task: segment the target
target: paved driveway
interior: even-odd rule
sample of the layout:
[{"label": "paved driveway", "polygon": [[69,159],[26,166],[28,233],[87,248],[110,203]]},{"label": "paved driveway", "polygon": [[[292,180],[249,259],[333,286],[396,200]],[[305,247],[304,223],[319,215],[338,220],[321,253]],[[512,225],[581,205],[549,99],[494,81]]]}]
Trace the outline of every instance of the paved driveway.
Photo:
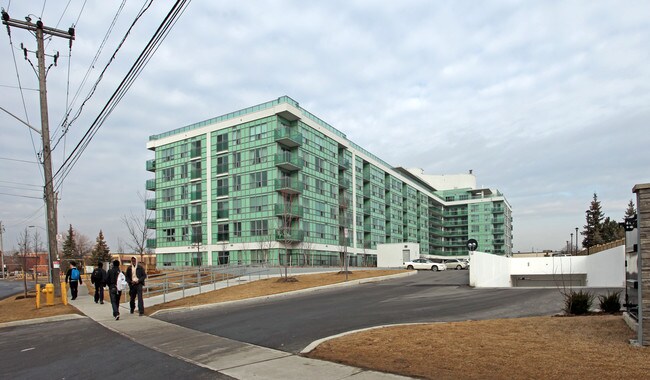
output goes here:
[{"label": "paved driveway", "polygon": [[335,289],[318,291],[284,298],[222,306],[208,309],[161,314],[160,319],[208,333],[258,345],[295,353],[301,350],[314,340],[352,330],[386,324],[504,318],[511,317],[550,315],[561,312],[564,300],[557,289],[473,289],[468,286],[468,271],[452,271],[438,272],[422,271],[415,275],[399,279]]}]

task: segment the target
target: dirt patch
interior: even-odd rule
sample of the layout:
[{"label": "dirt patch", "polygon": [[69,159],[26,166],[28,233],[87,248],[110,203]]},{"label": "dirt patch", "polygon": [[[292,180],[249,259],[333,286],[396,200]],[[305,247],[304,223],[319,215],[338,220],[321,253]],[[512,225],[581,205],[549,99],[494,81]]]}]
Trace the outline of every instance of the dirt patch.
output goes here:
[{"label": "dirt patch", "polygon": [[18,296],[13,296],[0,301],[0,323],[22,320],[46,317],[68,314],[76,314],[83,315],[78,310],[70,305],[63,305],[60,297],[55,297],[54,306],[45,306],[45,297],[41,296],[41,308],[36,310],[35,299],[35,292],[28,293],[28,298],[23,298],[22,294]]},{"label": "dirt patch", "polygon": [[646,378],[650,372],[650,349],[631,346],[628,341],[636,335],[626,325],[621,316],[600,315],[568,318],[544,317],[474,321],[391,327],[366,331],[342,337],[323,343],[307,356],[364,368],[428,379],[581,379],[598,377],[605,378]]},{"label": "dirt patch", "polygon": [[[248,283],[217,290],[149,307],[146,308],[146,314],[150,314],[156,311],[171,308],[203,305],[251,298],[282,293],[345,282],[345,276],[337,273],[326,273],[322,274],[297,275],[292,277],[298,281],[283,281],[283,279],[275,278],[265,279]],[[406,272],[405,270],[369,270],[367,271],[357,271],[348,274],[348,280],[351,281],[367,278],[391,275]]]}]

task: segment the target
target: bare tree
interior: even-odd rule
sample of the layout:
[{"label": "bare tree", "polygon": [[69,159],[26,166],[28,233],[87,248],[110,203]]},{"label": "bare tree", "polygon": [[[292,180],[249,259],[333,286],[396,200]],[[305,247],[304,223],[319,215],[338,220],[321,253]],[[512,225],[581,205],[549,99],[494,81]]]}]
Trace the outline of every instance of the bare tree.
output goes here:
[{"label": "bare tree", "polygon": [[[128,239],[125,243],[129,249],[130,249],[135,253],[140,255],[140,262],[144,264],[144,255],[146,252],[146,244],[149,237],[149,230],[146,225],[146,221],[151,217],[151,212],[145,209],[141,214],[136,214],[132,212],[128,215],[124,215],[121,219],[128,231]],[[144,204],[144,198],[142,198]]]},{"label": "bare tree", "polygon": [[313,265],[313,250],[314,242],[309,239],[306,237],[304,241],[301,244],[301,249],[303,257],[303,259],[306,265]]},{"label": "bare tree", "polygon": [[[32,245],[34,252],[36,256],[36,260],[35,279],[36,283],[38,283],[38,269],[40,258],[39,254],[43,249],[43,243],[41,239],[40,235],[37,229],[34,229],[34,232],[32,238]],[[49,265],[47,266],[48,277],[49,279],[49,272],[50,270]]]},{"label": "bare tree", "polygon": [[92,251],[93,245],[91,239],[84,235],[77,233],[75,236],[75,240],[77,251],[78,258],[80,262],[83,265],[87,264],[90,259],[92,255]]},{"label": "bare tree", "polygon": [[269,252],[270,248],[272,245],[273,241],[273,237],[272,232],[269,231],[266,235],[262,236],[260,240],[257,241],[257,245],[262,255],[263,264],[266,265],[269,263]]},{"label": "bare tree", "polygon": [[27,254],[30,249],[30,243],[29,232],[26,227],[25,230],[19,234],[17,241],[18,246],[18,250],[17,255],[21,255],[22,261],[21,266],[23,271],[24,293],[24,297],[27,298],[27,279],[26,281],[27,275]]},{"label": "bare tree", "polygon": [[[296,241],[296,236],[292,233],[294,232],[293,227],[295,223],[297,226],[297,209],[295,205],[297,198],[297,194],[284,194],[282,197],[282,213],[278,222],[276,238],[284,247],[284,254],[285,258],[284,263],[284,281],[298,281],[294,277],[290,280],[288,276],[288,268],[290,261],[290,250],[292,246]],[[301,231],[295,231],[299,233]]]}]

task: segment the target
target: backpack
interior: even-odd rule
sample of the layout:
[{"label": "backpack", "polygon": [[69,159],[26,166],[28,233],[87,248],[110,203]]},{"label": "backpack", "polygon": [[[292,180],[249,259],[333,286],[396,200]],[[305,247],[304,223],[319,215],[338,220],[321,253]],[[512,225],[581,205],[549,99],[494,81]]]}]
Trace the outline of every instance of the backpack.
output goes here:
[{"label": "backpack", "polygon": [[123,273],[120,271],[117,278],[116,286],[118,291],[123,291],[126,289],[127,285],[126,279],[124,273]]},{"label": "backpack", "polygon": [[80,273],[78,269],[77,268],[73,268],[71,271],[71,274],[70,279],[74,281],[78,281],[80,278]]}]

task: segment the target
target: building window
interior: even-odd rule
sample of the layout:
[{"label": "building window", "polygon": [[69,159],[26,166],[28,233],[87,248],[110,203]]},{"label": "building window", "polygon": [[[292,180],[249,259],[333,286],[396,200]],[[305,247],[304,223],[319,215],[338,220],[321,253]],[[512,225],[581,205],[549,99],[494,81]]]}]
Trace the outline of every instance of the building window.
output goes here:
[{"label": "building window", "polygon": [[255,220],[257,221],[252,221],[250,222],[251,232],[251,236],[266,236],[268,233],[268,220]]},{"label": "building window", "polygon": [[228,217],[228,202],[227,200],[225,201],[219,201],[217,204],[217,219],[229,218]]},{"label": "building window", "polygon": [[186,144],[181,144],[179,147],[179,156],[182,158],[184,158],[188,156],[188,145]]},{"label": "building window", "polygon": [[221,178],[217,180],[217,196],[221,196],[228,195],[228,178]]},{"label": "building window", "polygon": [[228,158],[227,154],[222,156],[218,156],[217,159],[217,164],[216,173],[219,174],[227,173],[228,171]]},{"label": "building window", "polygon": [[236,237],[241,237],[242,235],[242,226],[241,222],[237,222],[233,223],[233,235]]},{"label": "building window", "polygon": [[325,160],[321,158],[317,157],[315,157],[315,170],[321,173],[324,173],[325,171]]},{"label": "building window", "polygon": [[162,161],[164,162],[171,161],[173,158],[173,148],[167,148],[162,151]]},{"label": "building window", "polygon": [[233,204],[232,209],[234,214],[239,214],[241,213],[242,205],[242,199],[240,198],[237,198],[233,199]]},{"label": "building window", "polygon": [[233,165],[236,169],[237,168],[241,167],[241,152],[235,152],[237,153],[233,153]]},{"label": "building window", "polygon": [[167,169],[163,169],[163,181],[171,181],[174,177],[174,168],[165,168]]},{"label": "building window", "polygon": [[217,135],[217,151],[224,151],[228,149],[228,135],[229,134],[225,133],[223,134]]},{"label": "building window", "polygon": [[229,225],[227,224],[220,224],[218,225],[218,229],[217,240],[220,241],[228,241],[229,239]]},{"label": "building window", "polygon": [[241,189],[241,176],[239,175],[234,175],[233,178],[233,191],[240,191]]},{"label": "building window", "polygon": [[188,168],[187,164],[184,164],[180,166],[180,178],[183,179],[188,178]]},{"label": "building window", "polygon": [[235,145],[237,145],[241,144],[241,130],[235,130],[234,129],[232,138]]},{"label": "building window", "polygon": [[251,173],[251,187],[254,188],[258,188],[267,186],[267,174],[266,170],[261,172]]},{"label": "building window", "polygon": [[171,228],[172,229],[163,229],[163,233],[166,242],[174,242],[175,240],[175,229]]},{"label": "building window", "polygon": [[261,212],[267,205],[267,196],[266,195],[262,196],[250,197],[250,211],[253,212]]},{"label": "building window", "polygon": [[188,220],[189,218],[189,207],[187,206],[183,206],[180,208],[181,212],[181,220]]},{"label": "building window", "polygon": [[325,194],[324,183],[323,181],[319,179],[315,179],[314,181],[315,187],[315,192],[320,194],[323,195]]},{"label": "building window", "polygon": [[165,202],[173,201],[174,199],[174,188],[166,188],[168,189],[163,189],[162,194],[162,201]]},{"label": "building window", "polygon": [[182,241],[189,241],[189,227],[182,227],[181,231],[181,237]]},{"label": "building window", "polygon": [[170,208],[168,209],[163,209],[163,221],[165,222],[169,222],[174,220],[175,213],[175,209],[174,208]]},{"label": "building window", "polygon": [[192,234],[191,241],[194,243],[202,242],[202,230],[201,226],[193,226],[192,229]]},{"label": "building window", "polygon": [[260,124],[250,128],[250,140],[253,141],[262,139],[263,135],[266,131],[266,124]]},{"label": "building window", "polygon": [[258,164],[264,162],[266,162],[267,158],[267,148],[265,147],[261,147],[263,148],[259,148],[252,150],[253,164]]}]

